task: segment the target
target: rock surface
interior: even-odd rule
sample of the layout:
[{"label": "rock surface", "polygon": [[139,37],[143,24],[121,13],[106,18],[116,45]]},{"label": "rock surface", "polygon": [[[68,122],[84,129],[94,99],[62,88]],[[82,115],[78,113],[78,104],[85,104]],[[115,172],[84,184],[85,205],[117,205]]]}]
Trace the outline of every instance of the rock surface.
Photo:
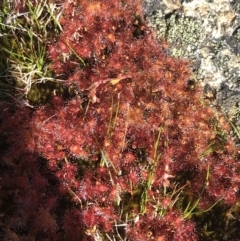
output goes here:
[{"label": "rock surface", "polygon": [[150,26],[154,28],[159,38],[165,38],[169,44],[169,54],[179,58],[191,60],[192,64],[193,79],[199,82],[203,85],[205,92],[205,97],[211,100],[211,103],[223,111],[240,126],[240,0],[147,0],[143,0],[146,18]]}]

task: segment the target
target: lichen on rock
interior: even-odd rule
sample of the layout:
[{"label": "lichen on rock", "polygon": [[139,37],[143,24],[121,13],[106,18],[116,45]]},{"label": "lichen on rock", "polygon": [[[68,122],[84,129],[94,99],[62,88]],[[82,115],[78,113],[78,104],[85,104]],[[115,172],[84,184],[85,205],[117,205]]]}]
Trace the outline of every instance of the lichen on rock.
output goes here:
[{"label": "lichen on rock", "polygon": [[210,86],[215,97],[211,99],[211,103],[219,107],[232,118],[231,114],[239,102],[240,60],[240,5],[237,1],[219,0],[194,0],[174,1],[166,0],[161,2],[157,1],[144,1],[144,6],[146,17],[149,23],[157,32],[159,38],[165,38],[169,43],[169,54],[179,58],[190,59],[192,62],[192,68],[194,75],[203,87]]}]

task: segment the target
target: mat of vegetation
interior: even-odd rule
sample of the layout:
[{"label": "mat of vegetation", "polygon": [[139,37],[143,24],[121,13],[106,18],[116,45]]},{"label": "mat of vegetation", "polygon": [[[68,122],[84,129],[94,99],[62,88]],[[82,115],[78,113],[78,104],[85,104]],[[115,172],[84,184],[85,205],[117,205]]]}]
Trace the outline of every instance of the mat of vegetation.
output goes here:
[{"label": "mat of vegetation", "polygon": [[191,63],[166,55],[168,45],[165,40],[159,41],[152,30],[145,25],[141,2],[137,0],[95,0],[47,1],[22,0],[12,7],[7,1],[1,4],[1,86],[0,146],[1,152],[0,167],[0,205],[1,211],[0,234],[3,240],[69,240],[154,241],[239,240],[240,196],[240,173],[239,148],[229,134],[231,126],[223,115],[211,109],[202,95],[202,90],[190,77]]}]

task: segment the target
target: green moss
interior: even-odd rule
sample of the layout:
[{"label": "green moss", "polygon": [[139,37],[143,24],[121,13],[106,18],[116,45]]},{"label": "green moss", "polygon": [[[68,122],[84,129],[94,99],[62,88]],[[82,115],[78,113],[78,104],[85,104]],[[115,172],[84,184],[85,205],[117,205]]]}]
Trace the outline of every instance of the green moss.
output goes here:
[{"label": "green moss", "polygon": [[39,104],[46,103],[53,95],[57,94],[64,95],[67,91],[67,89],[63,87],[60,83],[50,82],[46,82],[48,83],[42,83],[31,86],[33,87],[28,91],[27,98],[30,103],[34,105]]}]

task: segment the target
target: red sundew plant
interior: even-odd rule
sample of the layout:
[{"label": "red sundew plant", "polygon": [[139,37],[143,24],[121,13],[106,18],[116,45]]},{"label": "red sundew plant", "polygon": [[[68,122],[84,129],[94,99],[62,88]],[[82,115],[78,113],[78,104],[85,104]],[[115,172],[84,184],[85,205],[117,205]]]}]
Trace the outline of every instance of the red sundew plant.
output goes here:
[{"label": "red sundew plant", "polygon": [[[56,41],[48,45],[48,55],[52,69],[56,76],[66,76],[65,88],[75,94],[64,98],[60,95],[55,95],[50,102],[32,111],[19,109],[3,111],[1,129],[10,146],[4,157],[3,164],[9,166],[25,153],[41,156],[45,161],[44,172],[50,172],[57,200],[47,199],[45,202],[56,207],[56,219],[48,217],[52,222],[49,228],[51,235],[43,232],[45,226],[36,231],[28,230],[24,232],[41,237],[49,237],[53,240],[61,240],[61,234],[67,240],[157,240],[200,240],[196,224],[191,218],[196,210],[209,210],[219,201],[234,206],[239,202],[239,177],[240,167],[237,161],[237,150],[233,156],[234,143],[225,136],[231,130],[222,117],[219,125],[213,110],[207,106],[201,98],[201,90],[190,79],[189,63],[165,55],[165,42],[159,43],[152,31],[145,25],[140,1],[108,0],[82,1],[63,1],[63,14],[61,20],[63,31]],[[29,179],[30,184],[44,190],[50,186],[40,174],[37,179]],[[36,210],[42,210],[42,216],[53,210],[41,204]],[[25,237],[22,233],[15,230],[18,236]],[[26,196],[21,194],[13,198],[17,199]],[[36,157],[32,163],[38,164]],[[6,174],[5,183],[10,178]],[[40,195],[43,190],[36,189]],[[37,173],[42,171],[35,167]],[[19,189],[26,190],[25,186]]]}]

